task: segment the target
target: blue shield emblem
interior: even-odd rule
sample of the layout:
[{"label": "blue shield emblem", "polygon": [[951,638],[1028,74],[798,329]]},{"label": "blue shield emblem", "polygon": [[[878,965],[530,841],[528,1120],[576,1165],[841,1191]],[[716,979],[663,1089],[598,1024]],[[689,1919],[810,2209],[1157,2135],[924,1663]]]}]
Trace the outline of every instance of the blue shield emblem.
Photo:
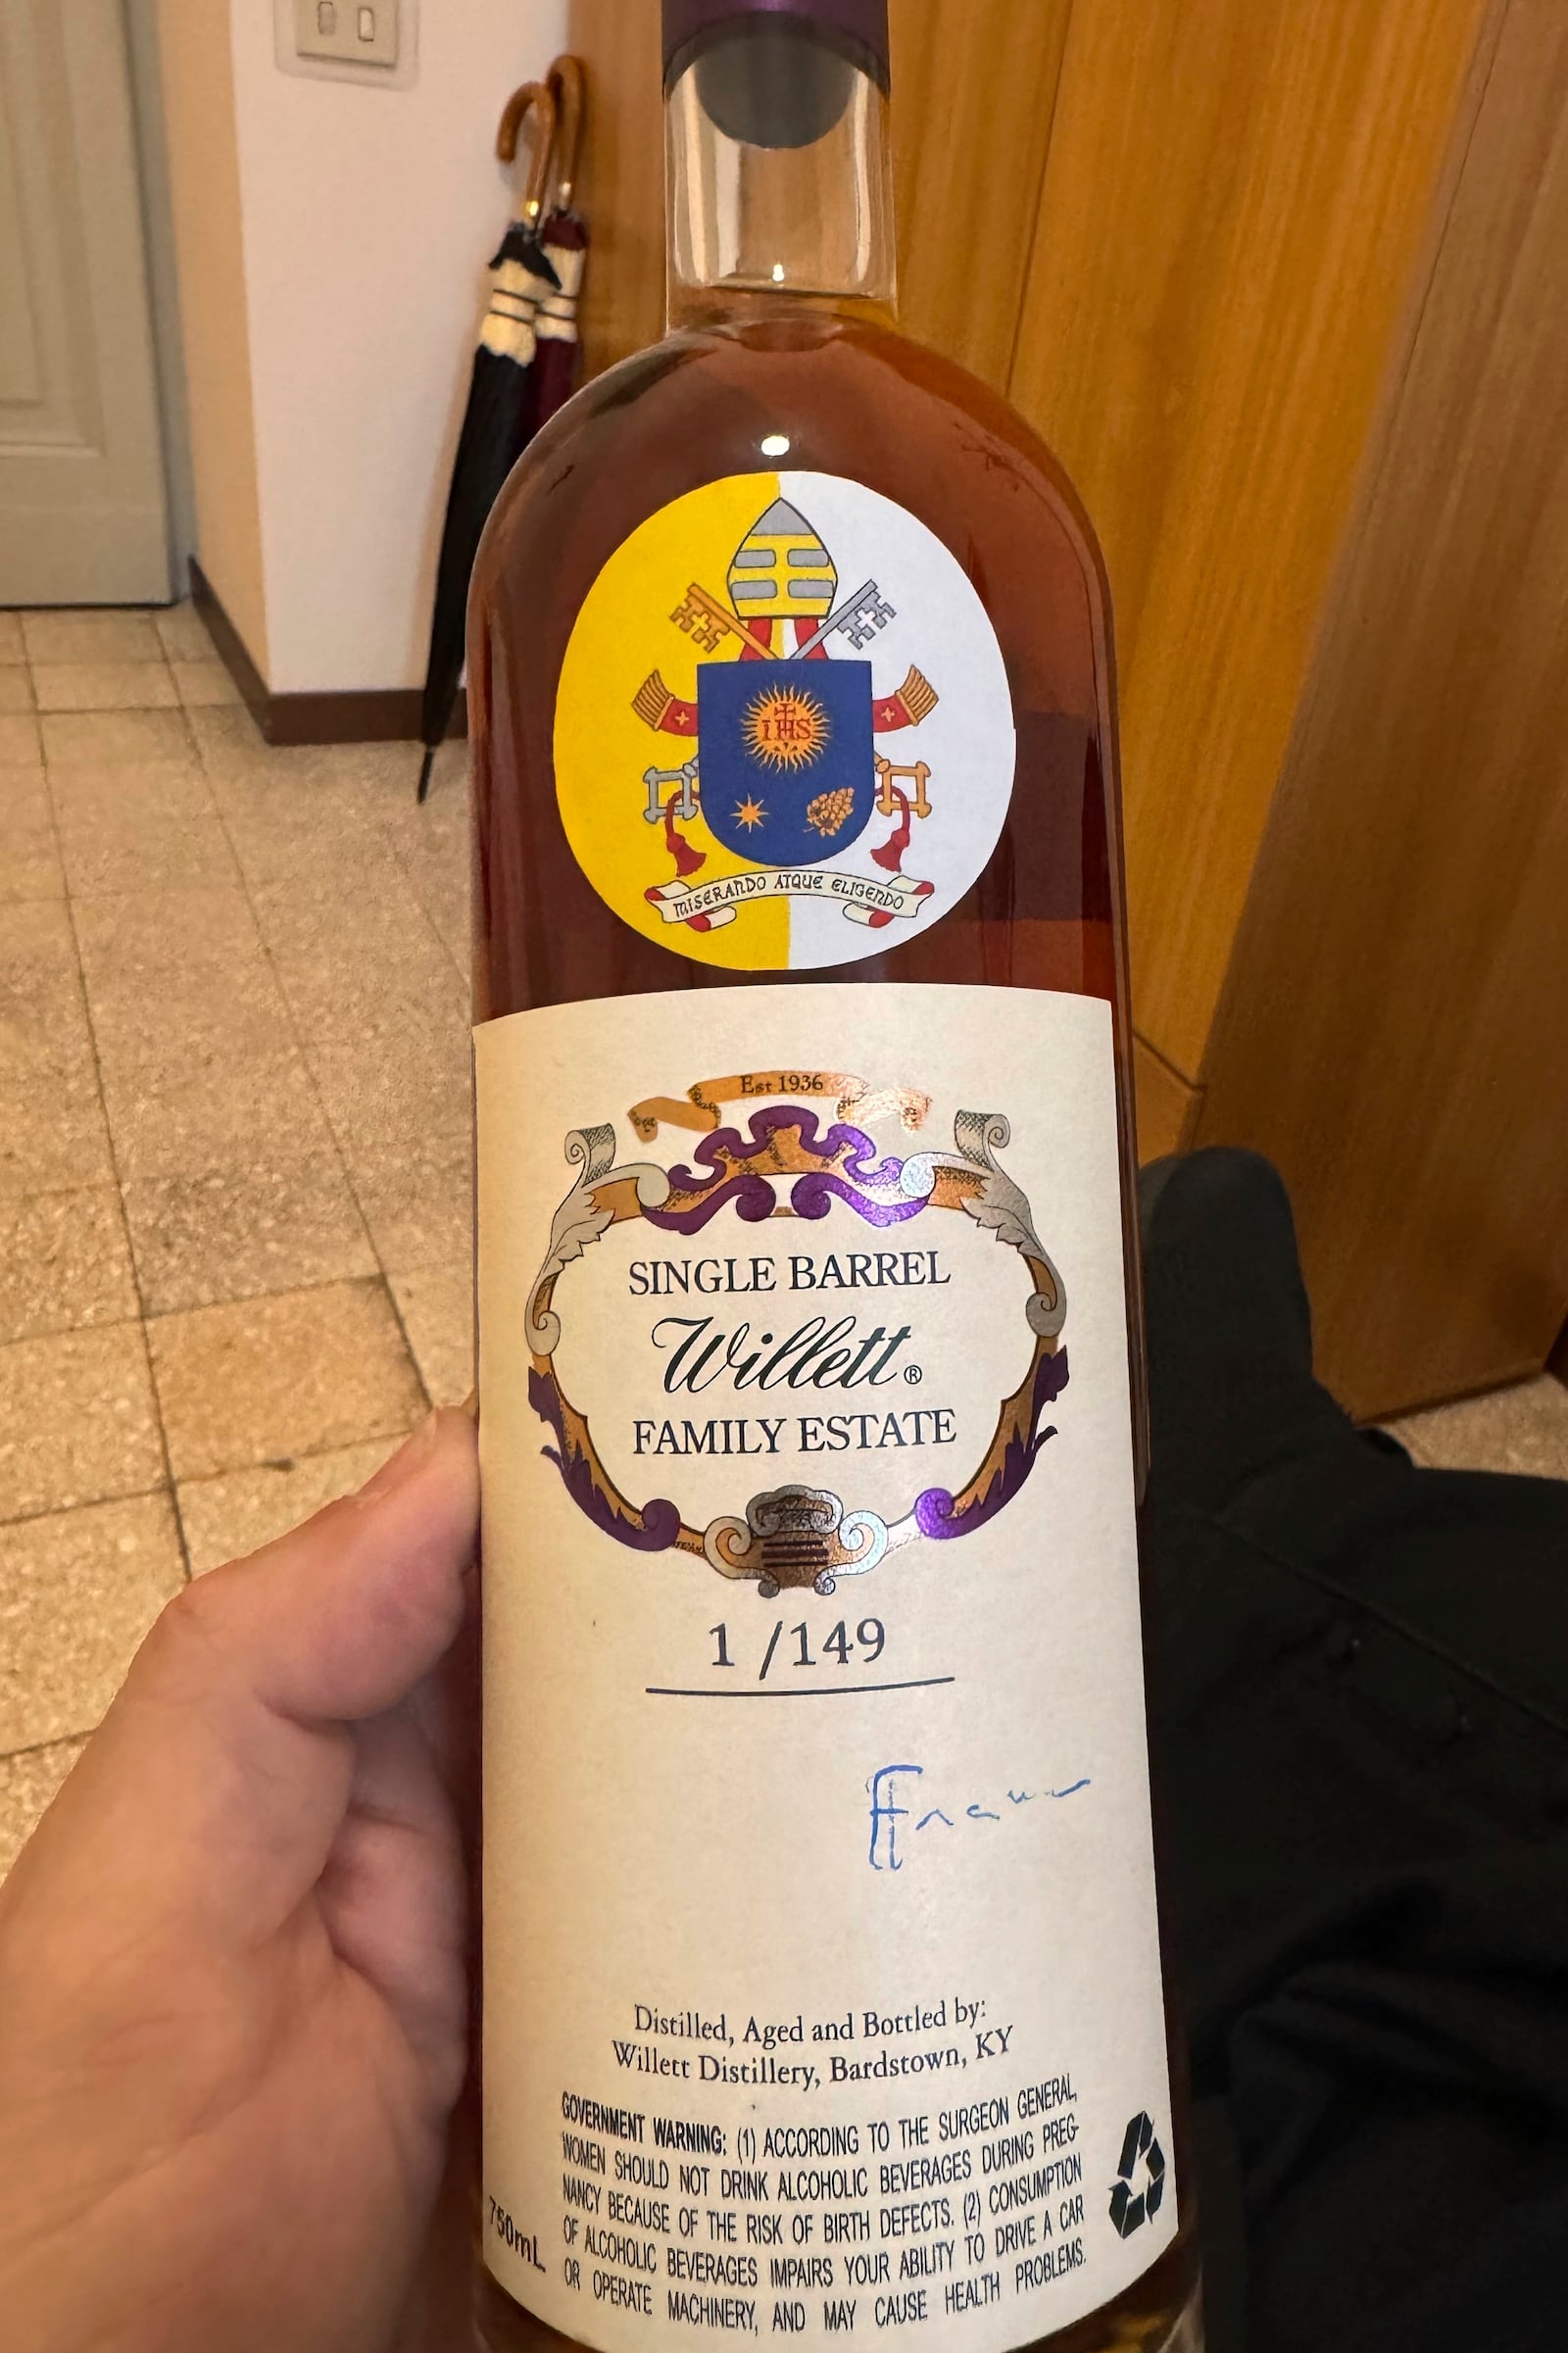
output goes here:
[{"label": "blue shield emblem", "polygon": [[850,660],[710,662],[698,670],[699,759],[702,814],[712,834],[731,852],[758,864],[790,867],[819,862],[837,855],[860,836],[871,814],[876,792],[870,663]]}]

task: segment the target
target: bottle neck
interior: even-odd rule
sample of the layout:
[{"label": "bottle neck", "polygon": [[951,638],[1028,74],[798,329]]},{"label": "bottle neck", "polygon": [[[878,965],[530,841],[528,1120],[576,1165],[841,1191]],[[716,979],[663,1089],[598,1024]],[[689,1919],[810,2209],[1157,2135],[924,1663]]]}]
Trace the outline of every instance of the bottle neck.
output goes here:
[{"label": "bottle neck", "polygon": [[896,281],[886,94],[876,60],[859,43],[827,27],[777,16],[731,19],[691,43],[674,59],[665,101],[668,320],[672,326],[760,320],[802,306],[892,320]]}]

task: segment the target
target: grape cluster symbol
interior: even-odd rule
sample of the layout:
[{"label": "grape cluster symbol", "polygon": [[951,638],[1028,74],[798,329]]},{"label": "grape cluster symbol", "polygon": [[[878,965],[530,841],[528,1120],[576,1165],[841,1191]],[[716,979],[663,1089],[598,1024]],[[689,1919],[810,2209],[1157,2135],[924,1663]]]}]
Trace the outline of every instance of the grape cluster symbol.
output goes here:
[{"label": "grape cluster symbol", "polygon": [[[1117,2179],[1109,2190],[1109,2216],[1120,2237],[1127,2238],[1156,2214],[1162,2202],[1166,2162],[1150,2116],[1142,2111],[1130,2120],[1123,2137]],[[1135,2195],[1133,2185],[1142,2169],[1143,2185]]]}]

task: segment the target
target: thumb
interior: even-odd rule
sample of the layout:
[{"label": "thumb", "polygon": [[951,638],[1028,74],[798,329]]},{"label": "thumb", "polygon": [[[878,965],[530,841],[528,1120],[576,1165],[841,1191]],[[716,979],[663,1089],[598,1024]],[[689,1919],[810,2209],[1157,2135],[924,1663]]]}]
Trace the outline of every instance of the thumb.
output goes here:
[{"label": "thumb", "polygon": [[355,1759],[354,1724],[398,1705],[436,1666],[459,1635],[477,1527],[477,1472],[472,1423],[461,1412],[434,1413],[368,1486],[251,1557],[197,1580],[167,1607],[135,1658],[125,1684],[0,1896],[0,1908],[24,1901],[33,1875],[49,1872],[58,1898],[64,1870],[104,1926],[122,1898],[127,1918],[230,1943],[272,1933],[318,1878],[348,1802]]}]

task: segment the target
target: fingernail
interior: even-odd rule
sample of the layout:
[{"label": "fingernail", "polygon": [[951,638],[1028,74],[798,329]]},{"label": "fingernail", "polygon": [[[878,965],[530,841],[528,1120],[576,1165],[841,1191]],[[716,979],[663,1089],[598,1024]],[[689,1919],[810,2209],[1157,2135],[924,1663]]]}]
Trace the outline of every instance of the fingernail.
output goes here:
[{"label": "fingernail", "polygon": [[438,1411],[432,1410],[404,1443],[364,1486],[360,1492],[361,1499],[375,1499],[395,1491],[420,1470],[434,1450],[439,1438],[440,1418]]}]

